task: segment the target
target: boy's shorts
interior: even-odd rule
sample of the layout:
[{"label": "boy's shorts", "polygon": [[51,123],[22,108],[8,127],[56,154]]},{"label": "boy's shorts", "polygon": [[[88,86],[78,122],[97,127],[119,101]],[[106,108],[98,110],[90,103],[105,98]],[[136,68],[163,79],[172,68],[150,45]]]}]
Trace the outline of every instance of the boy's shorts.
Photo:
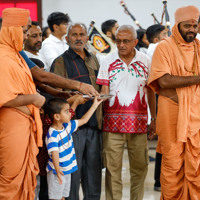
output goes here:
[{"label": "boy's shorts", "polygon": [[66,175],[62,176],[62,184],[59,184],[57,175],[53,174],[53,172],[52,170],[47,173],[48,192],[49,199],[62,199],[62,197],[67,197],[69,196],[71,181],[71,174]]}]

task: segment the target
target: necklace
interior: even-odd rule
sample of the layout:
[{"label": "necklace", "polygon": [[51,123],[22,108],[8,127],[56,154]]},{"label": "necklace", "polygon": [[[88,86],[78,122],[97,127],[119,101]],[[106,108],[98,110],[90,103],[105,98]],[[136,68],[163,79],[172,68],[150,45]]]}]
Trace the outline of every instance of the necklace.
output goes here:
[{"label": "necklace", "polygon": [[[59,136],[60,138],[64,149],[67,150],[67,146],[64,142],[61,136],[61,132],[57,129],[56,130],[59,134]],[[69,135],[66,127],[65,129],[63,126],[64,131],[66,131],[68,139],[68,144],[69,142],[69,138],[70,140]]]},{"label": "necklace", "polygon": [[194,43],[194,54],[193,63],[192,70],[189,70],[185,65],[186,62],[185,61],[184,56],[179,46],[177,41],[173,35],[173,38],[176,44],[180,54],[184,63],[184,69],[188,72],[193,73],[193,76],[197,76],[196,72],[195,72],[197,69],[197,47],[196,42],[192,42]]}]

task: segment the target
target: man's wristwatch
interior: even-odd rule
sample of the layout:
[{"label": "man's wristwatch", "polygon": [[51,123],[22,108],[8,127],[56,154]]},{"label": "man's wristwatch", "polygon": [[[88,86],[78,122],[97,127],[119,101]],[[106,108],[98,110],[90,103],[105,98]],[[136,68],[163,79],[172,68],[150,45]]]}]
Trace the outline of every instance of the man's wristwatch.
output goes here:
[{"label": "man's wristwatch", "polygon": [[156,118],[151,118],[151,121],[156,121]]}]

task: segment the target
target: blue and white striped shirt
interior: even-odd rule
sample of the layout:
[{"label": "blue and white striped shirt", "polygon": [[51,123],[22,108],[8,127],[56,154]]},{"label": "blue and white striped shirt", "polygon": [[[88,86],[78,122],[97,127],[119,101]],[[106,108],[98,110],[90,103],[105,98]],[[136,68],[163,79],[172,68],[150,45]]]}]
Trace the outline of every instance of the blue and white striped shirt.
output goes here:
[{"label": "blue and white striped shirt", "polygon": [[63,125],[63,129],[59,131],[51,127],[50,127],[46,137],[46,144],[49,156],[50,157],[48,161],[47,168],[47,172],[53,170],[53,173],[56,174],[55,168],[53,164],[52,155],[52,151],[58,151],[59,153],[59,162],[60,170],[65,174],[63,175],[74,173],[78,168],[75,153],[73,141],[72,137],[72,133],[76,131],[78,127],[78,122],[77,120],[73,120],[68,123],[64,123]]}]

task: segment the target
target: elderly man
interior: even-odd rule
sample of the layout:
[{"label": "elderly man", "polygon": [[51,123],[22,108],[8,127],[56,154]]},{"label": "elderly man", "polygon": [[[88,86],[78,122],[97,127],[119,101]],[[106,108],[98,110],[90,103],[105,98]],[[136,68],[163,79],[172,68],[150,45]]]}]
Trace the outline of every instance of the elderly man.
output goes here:
[{"label": "elderly man", "polygon": [[198,27],[199,9],[193,6],[188,6],[177,9],[175,13],[175,24],[172,29],[172,34],[170,37],[159,43],[154,53],[149,80],[149,86],[155,90],[159,95],[158,103],[157,126],[158,140],[160,145],[158,149],[162,154],[161,179],[161,200],[168,200],[174,199],[179,200],[195,200],[200,199],[200,125],[200,84],[200,42],[195,38],[197,33]]},{"label": "elderly man", "polygon": [[135,29],[132,26],[124,25],[119,27],[116,33],[116,41],[118,52],[115,52],[109,55],[102,61],[97,80],[98,84],[102,85],[101,93],[114,95],[109,100],[105,102],[104,109],[103,142],[103,149],[106,171],[106,200],[118,200],[122,199],[122,184],[121,175],[124,146],[126,143],[129,157],[131,181],[130,198],[132,200],[142,200],[144,191],[144,181],[147,173],[148,165],[147,132],[147,96],[148,98],[152,118],[152,122],[150,126],[151,131],[154,131],[155,127],[156,106],[155,101],[155,96],[152,90],[146,87],[150,64],[149,58],[144,54],[136,50],[135,47],[138,41]]},{"label": "elderly man", "polygon": [[[73,139],[74,143],[78,166],[78,171],[73,173],[72,176],[70,196],[69,199],[74,200],[79,200],[79,196],[80,178],[81,180],[84,195],[84,199],[89,200],[89,199],[96,200],[100,200],[101,190],[101,168],[102,170],[101,161],[101,136],[100,132],[102,121],[102,109],[100,106],[95,113],[86,125],[82,127],[73,135]],[[66,51],[53,62],[51,69],[51,71],[66,78],[80,81],[81,83],[85,83],[93,85],[98,92],[100,89],[96,82],[96,77],[98,72],[99,66],[98,62],[95,56],[91,54],[85,49],[85,45],[88,39],[87,30],[84,24],[78,23],[69,26],[68,33],[66,38],[70,49]],[[92,106],[92,102],[91,100],[80,106],[76,109],[76,116],[78,119],[82,117],[85,112]]]}]

